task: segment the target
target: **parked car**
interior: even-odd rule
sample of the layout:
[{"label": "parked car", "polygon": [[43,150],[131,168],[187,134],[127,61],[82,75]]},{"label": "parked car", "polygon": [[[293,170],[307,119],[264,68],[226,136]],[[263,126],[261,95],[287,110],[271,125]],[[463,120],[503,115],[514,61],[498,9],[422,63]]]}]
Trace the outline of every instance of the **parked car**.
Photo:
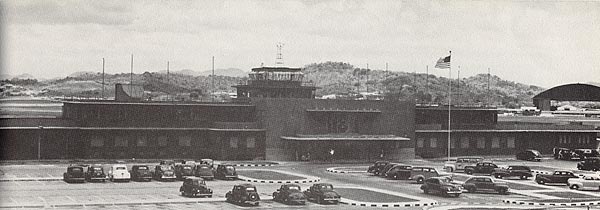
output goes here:
[{"label": "parked car", "polygon": [[455,160],[446,161],[444,165],[444,170],[448,171],[449,172],[462,171],[468,166],[475,166],[478,162],[482,162],[484,159],[481,157],[460,157]]},{"label": "parked car", "polygon": [[403,165],[400,163],[389,163],[383,167],[376,175],[378,176],[382,176],[382,177],[386,176],[386,174],[389,170],[395,166],[399,165]]},{"label": "parked car", "polygon": [[133,165],[131,171],[131,179],[135,181],[151,181],[152,177],[152,175],[148,166],[144,165]]},{"label": "parked car", "polygon": [[210,159],[202,159],[199,161],[195,161],[199,164],[202,164],[207,165],[212,169],[214,169],[214,160]]},{"label": "parked car", "polygon": [[466,174],[475,174],[473,173],[482,174],[491,174],[498,166],[495,164],[491,162],[480,162],[473,166],[466,166],[464,170]]},{"label": "parked car", "polygon": [[159,165],[173,165],[173,166],[177,163],[175,162],[179,162],[179,164],[182,160],[177,161],[175,160],[161,160],[159,163]]},{"label": "parked car", "polygon": [[193,165],[183,164],[179,164],[175,165],[175,170],[174,170],[176,178],[176,179],[181,180],[183,180],[184,177],[190,176],[194,176],[193,167]]},{"label": "parked car", "polygon": [[312,185],[309,189],[305,190],[304,192],[305,196],[306,194],[307,200],[316,202],[320,204],[325,204],[329,203],[334,204],[338,204],[341,198],[341,197],[338,193],[334,191],[333,185],[328,183],[317,183]]},{"label": "parked car", "polygon": [[425,180],[432,177],[438,177],[442,175],[436,170],[437,169],[430,167],[426,167],[416,166],[411,168],[411,173],[408,179],[410,180],[414,180],[418,183],[420,184],[424,182],[424,180]]},{"label": "parked car", "polygon": [[303,205],[305,204],[307,199],[306,198],[305,194],[301,191],[301,187],[299,185],[293,184],[284,184],[278,189],[273,194],[273,200],[275,201],[284,203],[289,204],[299,204]]},{"label": "parked car", "polygon": [[85,178],[84,167],[80,165],[71,165],[67,167],[67,170],[64,174],[63,172],[63,177],[64,181],[68,183],[75,182],[85,182]]},{"label": "parked car", "polygon": [[600,158],[596,157],[591,157],[587,159],[585,159],[577,163],[577,169],[582,170],[589,170],[596,171],[600,170]]},{"label": "parked car", "polygon": [[437,193],[446,196],[452,196],[459,197],[462,192],[463,188],[460,185],[453,183],[448,179],[444,177],[432,177],[427,179],[426,179],[420,188],[426,194],[433,193]]},{"label": "parked car", "polygon": [[130,181],[131,176],[130,175],[129,171],[127,170],[127,166],[123,164],[114,164],[116,165],[112,165],[110,169],[108,174],[110,181],[126,181],[126,182]]},{"label": "parked car", "polygon": [[205,197],[212,197],[213,191],[209,188],[207,186],[205,182],[202,178],[196,177],[185,177],[182,185],[180,188],[181,195],[188,197],[198,197],[196,196]]},{"label": "parked car", "polygon": [[378,175],[385,165],[389,164],[391,162],[387,161],[377,161],[373,164],[375,165],[370,166],[367,171],[369,173],[373,173],[374,175]]},{"label": "parked car", "polygon": [[222,165],[218,165],[218,166],[215,173],[215,178],[226,180],[230,179],[233,180],[237,179],[238,177],[236,170],[234,166],[229,164],[220,164]]},{"label": "parked car", "polygon": [[471,193],[479,191],[494,191],[499,193],[500,194],[508,194],[509,188],[507,184],[503,182],[500,182],[496,181],[490,177],[484,176],[473,176],[475,177],[471,177],[464,182],[463,187],[465,189],[469,192]]},{"label": "parked car", "polygon": [[90,182],[93,181],[100,181],[105,182],[106,180],[107,175],[104,172],[102,165],[92,165],[88,166],[85,176],[86,181]]},{"label": "parked car", "polygon": [[225,198],[226,196],[226,201],[237,204],[242,205],[246,204],[247,205],[251,205],[258,206],[259,204],[260,199],[259,195],[255,186],[251,184],[242,184],[238,185],[235,185],[232,190],[226,193]]},{"label": "parked car", "polygon": [[555,171],[551,174],[538,174],[535,176],[535,180],[538,184],[555,183],[560,183],[567,184],[567,180],[571,178],[578,178],[578,176],[574,175],[572,172],[568,171]]},{"label": "parked car", "polygon": [[542,157],[540,152],[536,150],[526,150],[516,154],[516,159],[518,160],[537,161],[541,161]]},{"label": "parked car", "polygon": [[210,166],[208,165],[201,164],[199,165],[195,165],[194,170],[194,176],[204,178],[202,179],[209,180],[213,180],[214,178],[214,172]]},{"label": "parked car", "polygon": [[529,177],[533,177],[532,173],[529,167],[525,166],[522,166],[516,165],[514,166],[508,166],[506,169],[502,168],[498,168],[496,169],[492,172],[492,176],[501,179],[505,177],[518,177],[521,179],[528,179]]},{"label": "parked car", "polygon": [[597,150],[591,149],[575,149],[574,148],[573,153],[577,154],[580,158],[581,159],[595,158],[599,156],[599,154]]},{"label": "parked car", "polygon": [[574,150],[566,148],[554,148],[553,151],[555,159],[566,160],[580,160],[583,158],[579,155],[581,154],[576,153]]},{"label": "parked car", "polygon": [[388,178],[395,179],[407,179],[409,178],[411,174],[412,166],[404,165],[396,165],[394,166],[386,172],[385,176]]},{"label": "parked car", "polygon": [[571,178],[567,180],[567,184],[571,189],[580,190],[600,190],[600,178],[596,175],[587,175],[580,178]]},{"label": "parked car", "polygon": [[172,181],[176,180],[176,177],[174,173],[174,169],[173,165],[158,165],[154,167],[156,168],[155,169],[153,174],[153,178],[156,180],[161,181]]}]

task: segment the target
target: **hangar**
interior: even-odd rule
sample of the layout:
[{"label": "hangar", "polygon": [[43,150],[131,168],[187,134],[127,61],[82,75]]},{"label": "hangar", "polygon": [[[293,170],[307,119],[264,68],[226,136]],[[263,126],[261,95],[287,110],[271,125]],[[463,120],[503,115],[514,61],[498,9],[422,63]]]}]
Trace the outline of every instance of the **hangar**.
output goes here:
[{"label": "hangar", "polygon": [[551,111],[551,100],[566,101],[596,101],[600,102],[600,87],[594,85],[577,83],[575,84],[569,84],[558,86],[552,88],[542,92],[533,97],[533,102],[536,107],[543,111]]}]

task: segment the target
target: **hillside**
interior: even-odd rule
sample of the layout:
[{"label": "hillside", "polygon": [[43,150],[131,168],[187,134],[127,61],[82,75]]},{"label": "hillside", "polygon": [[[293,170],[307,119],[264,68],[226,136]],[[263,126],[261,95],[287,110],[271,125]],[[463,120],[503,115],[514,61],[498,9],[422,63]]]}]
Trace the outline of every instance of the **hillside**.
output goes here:
[{"label": "hillside", "polygon": [[[388,99],[413,99],[420,103],[446,103],[448,78],[431,75],[427,78],[425,74],[419,74],[357,68],[348,63],[338,62],[323,62],[304,65],[305,81],[311,81],[313,85],[320,87],[317,91],[318,96],[334,94],[341,95],[355,95],[359,93],[370,92],[380,93]],[[532,105],[532,97],[545,89],[540,87],[523,84],[505,80],[493,75],[490,76],[490,86],[488,92],[488,77],[485,73],[466,78],[462,78],[460,83],[453,79],[453,103],[476,105],[487,104],[510,107],[528,106]],[[157,96],[171,94],[193,94],[201,97],[208,96],[213,92],[232,92],[236,91],[231,86],[246,82],[247,77],[215,76],[214,81],[216,89],[212,90],[212,78],[194,70],[183,70],[170,74],[168,80],[165,72],[147,72],[132,75],[134,84],[143,84],[144,88],[150,95]],[[100,97],[102,93],[102,74],[93,72],[76,72],[65,78],[41,81],[33,80],[5,80],[1,82],[20,85],[27,89],[36,90],[42,94],[50,96]],[[105,74],[105,97],[114,97],[114,84],[119,83],[130,83],[130,73]],[[235,74],[241,74],[239,69],[222,69],[218,72],[229,72]]]}]

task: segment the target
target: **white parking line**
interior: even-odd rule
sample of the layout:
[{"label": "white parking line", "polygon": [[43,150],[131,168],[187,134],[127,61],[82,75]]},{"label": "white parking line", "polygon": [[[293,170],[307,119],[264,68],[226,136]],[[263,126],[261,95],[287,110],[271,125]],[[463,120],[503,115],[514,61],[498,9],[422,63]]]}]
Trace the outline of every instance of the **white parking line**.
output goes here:
[{"label": "white parking line", "polygon": [[161,199],[151,195],[147,195],[145,196],[152,198],[150,199],[155,199],[156,200]]},{"label": "white parking line", "polygon": [[76,202],[76,200],[69,196],[65,196],[65,197],[74,202]]},{"label": "white parking line", "polygon": [[14,199],[11,197],[8,198],[13,202],[18,205],[20,203],[18,202]]},{"label": "white parking line", "polygon": [[47,202],[43,197],[39,196],[37,198],[43,201],[46,206],[47,204]]}]

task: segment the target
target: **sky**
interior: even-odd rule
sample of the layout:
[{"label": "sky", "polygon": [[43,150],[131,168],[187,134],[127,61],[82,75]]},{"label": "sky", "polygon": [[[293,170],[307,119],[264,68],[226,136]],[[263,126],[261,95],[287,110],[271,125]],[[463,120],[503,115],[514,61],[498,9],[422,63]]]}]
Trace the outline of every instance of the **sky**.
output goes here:
[{"label": "sky", "polygon": [[283,0],[277,1],[244,0],[204,1],[159,1],[141,0],[137,1],[31,0],[0,0],[0,73],[14,75],[27,73],[39,78],[63,77],[78,71],[102,72],[102,58],[106,59],[105,72],[112,73],[130,72],[131,53],[134,55],[134,73],[164,71],[169,60],[171,70],[191,69],[201,71],[211,69],[211,57],[215,56],[215,68],[237,68],[247,71],[254,67],[276,65],[277,43],[283,43],[282,53],[285,66],[301,67],[307,64],[329,61],[347,62],[359,68],[386,69],[386,62],[390,71],[397,71],[425,73],[427,68],[432,75],[447,77],[450,71],[432,68],[437,60],[452,51],[452,77],[456,78],[459,68],[461,78],[489,72],[504,79],[549,88],[558,85],[572,83],[600,82],[600,1],[511,1],[507,0],[477,1],[458,0],[404,1]]}]

